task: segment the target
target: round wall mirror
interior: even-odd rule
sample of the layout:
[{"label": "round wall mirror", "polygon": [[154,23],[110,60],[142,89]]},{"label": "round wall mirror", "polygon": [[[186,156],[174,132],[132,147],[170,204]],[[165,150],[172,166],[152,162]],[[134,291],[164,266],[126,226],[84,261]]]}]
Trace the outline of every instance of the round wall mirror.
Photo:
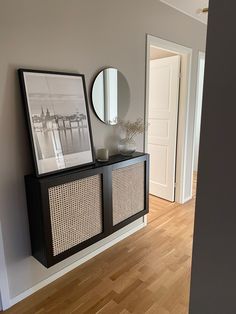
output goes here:
[{"label": "round wall mirror", "polygon": [[130,92],[128,84],[126,79],[121,72],[114,68],[108,68],[101,71],[96,77],[93,84],[92,91],[92,102],[94,110],[98,118],[103,122],[109,125],[116,125],[118,120],[124,118],[129,108],[130,100]]}]

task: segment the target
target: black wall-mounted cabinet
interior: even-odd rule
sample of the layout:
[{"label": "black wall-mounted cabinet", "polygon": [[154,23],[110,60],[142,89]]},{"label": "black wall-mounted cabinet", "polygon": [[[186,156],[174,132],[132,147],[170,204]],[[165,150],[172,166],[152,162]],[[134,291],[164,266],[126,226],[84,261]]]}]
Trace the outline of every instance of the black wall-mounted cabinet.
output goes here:
[{"label": "black wall-mounted cabinet", "polygon": [[137,219],[148,213],[149,173],[149,158],[148,154],[136,153],[131,157],[125,157],[120,155],[112,156],[108,162],[102,163],[98,163],[92,166],[81,169],[40,178],[31,175],[25,177],[29,219],[32,248],[32,255],[45,266],[49,267],[59,262],[98,241],[106,237]]}]

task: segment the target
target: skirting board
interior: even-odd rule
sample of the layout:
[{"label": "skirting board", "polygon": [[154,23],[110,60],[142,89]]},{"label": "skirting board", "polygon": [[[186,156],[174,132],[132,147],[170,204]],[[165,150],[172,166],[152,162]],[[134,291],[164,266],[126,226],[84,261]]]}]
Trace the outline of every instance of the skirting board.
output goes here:
[{"label": "skirting board", "polygon": [[[4,310],[5,310],[26,298],[54,281],[59,278],[71,271],[92,258],[126,238],[139,230],[143,228],[147,225],[147,217],[145,216],[118,231],[106,238],[91,246],[93,248],[96,244],[96,248],[91,250],[88,254],[79,259],[75,262],[61,270],[57,272],[48,278],[40,282],[31,288],[18,295],[15,297],[8,300],[2,304]],[[140,223],[136,223],[140,221]]]},{"label": "skirting board", "polygon": [[6,270],[5,257],[3,253],[4,252],[4,248],[2,236],[1,221],[0,224],[0,311],[1,311],[10,307],[11,306],[10,301],[9,288],[7,274]]},{"label": "skirting board", "polygon": [[193,196],[192,195],[185,197],[186,198],[182,201],[184,202],[180,204],[184,204],[191,200],[192,200]]}]

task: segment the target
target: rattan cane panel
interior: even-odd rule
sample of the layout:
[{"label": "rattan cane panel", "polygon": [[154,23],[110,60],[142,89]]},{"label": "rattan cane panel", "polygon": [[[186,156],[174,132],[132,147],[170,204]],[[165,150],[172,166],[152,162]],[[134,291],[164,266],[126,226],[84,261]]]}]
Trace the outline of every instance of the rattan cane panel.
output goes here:
[{"label": "rattan cane panel", "polygon": [[103,228],[102,223],[102,186],[101,175],[96,175],[57,186],[49,188],[49,200],[53,248],[53,257],[101,233]]},{"label": "rattan cane panel", "polygon": [[116,225],[137,213],[144,210],[144,194],[145,172],[145,167],[144,162],[133,165],[112,171],[112,188],[113,210],[113,225]]}]

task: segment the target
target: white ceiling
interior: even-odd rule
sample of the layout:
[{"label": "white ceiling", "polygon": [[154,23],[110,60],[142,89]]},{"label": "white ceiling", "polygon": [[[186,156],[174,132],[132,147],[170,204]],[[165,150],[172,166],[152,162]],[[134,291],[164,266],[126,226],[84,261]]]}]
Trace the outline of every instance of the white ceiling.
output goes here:
[{"label": "white ceiling", "polygon": [[210,0],[159,0],[162,2],[186,14],[206,24],[207,24],[207,18],[208,14],[199,14],[199,11],[203,8],[208,7],[209,1]]},{"label": "white ceiling", "polygon": [[165,58],[173,56],[177,55],[173,53],[168,51],[164,50],[154,47],[151,46],[150,49],[150,60],[153,60]]}]

